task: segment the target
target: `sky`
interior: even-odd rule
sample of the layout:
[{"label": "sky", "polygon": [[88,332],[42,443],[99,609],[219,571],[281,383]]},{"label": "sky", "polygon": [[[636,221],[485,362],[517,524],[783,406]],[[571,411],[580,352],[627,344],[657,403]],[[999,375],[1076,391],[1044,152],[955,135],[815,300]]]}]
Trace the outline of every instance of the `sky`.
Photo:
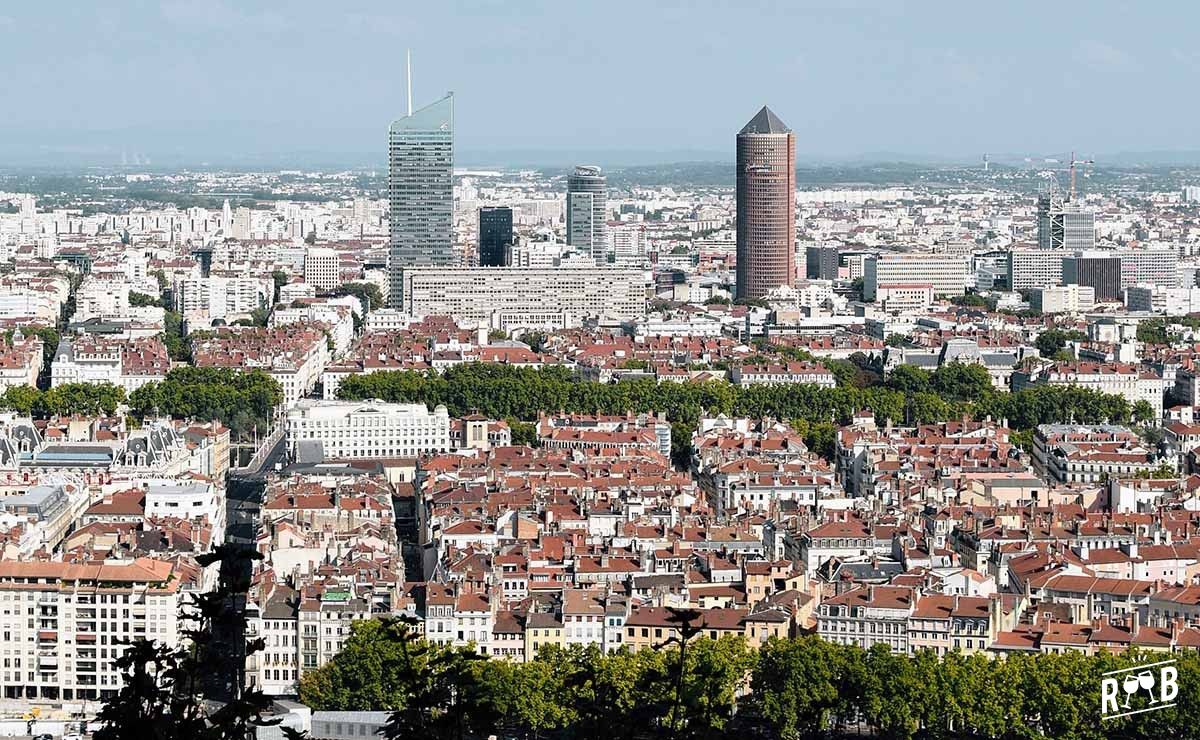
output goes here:
[{"label": "sky", "polygon": [[404,50],[412,48],[415,106],[454,90],[458,152],[658,152],[664,159],[731,158],[736,131],[766,103],[796,132],[798,159],[849,159],[896,154],[977,160],[985,153],[1030,156],[1200,150],[1200,44],[1200,2],[905,2],[901,0],[741,1],[422,0],[418,2],[195,0],[85,2],[0,3],[0,163],[44,158],[119,158],[122,152],[165,158],[214,158],[291,152],[384,154],[387,124],[405,111]]}]

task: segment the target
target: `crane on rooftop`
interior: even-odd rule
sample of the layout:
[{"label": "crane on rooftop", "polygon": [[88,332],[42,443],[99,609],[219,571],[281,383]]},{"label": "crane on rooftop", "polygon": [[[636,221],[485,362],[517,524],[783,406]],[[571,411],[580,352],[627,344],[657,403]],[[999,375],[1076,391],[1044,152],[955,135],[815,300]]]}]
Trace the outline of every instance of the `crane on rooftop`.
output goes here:
[{"label": "crane on rooftop", "polygon": [[1076,165],[1091,165],[1095,163],[1094,159],[1076,160],[1074,151],[1072,150],[1070,162],[1070,200],[1074,202],[1076,194]]}]

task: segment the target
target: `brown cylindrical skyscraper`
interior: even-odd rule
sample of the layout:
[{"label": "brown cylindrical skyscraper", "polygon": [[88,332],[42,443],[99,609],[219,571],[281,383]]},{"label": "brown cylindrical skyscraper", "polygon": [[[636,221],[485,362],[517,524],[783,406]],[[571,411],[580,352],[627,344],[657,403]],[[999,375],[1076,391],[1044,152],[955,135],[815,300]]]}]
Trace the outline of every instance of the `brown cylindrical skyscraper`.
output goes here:
[{"label": "brown cylindrical skyscraper", "polygon": [[795,136],[774,113],[764,106],[737,135],[736,156],[737,255],[736,294],[738,298],[759,298],[781,285],[793,285],[795,278],[794,192],[795,188]]}]

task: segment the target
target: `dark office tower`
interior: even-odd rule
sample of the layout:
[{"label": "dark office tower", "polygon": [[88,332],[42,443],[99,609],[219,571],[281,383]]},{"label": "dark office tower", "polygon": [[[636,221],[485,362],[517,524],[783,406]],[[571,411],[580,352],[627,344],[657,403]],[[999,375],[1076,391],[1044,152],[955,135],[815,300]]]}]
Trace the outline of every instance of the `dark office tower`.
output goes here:
[{"label": "dark office tower", "polygon": [[737,135],[736,151],[737,257],[736,292],[738,298],[759,298],[781,285],[793,285],[795,276],[794,213],[795,170],[795,136],[777,116],[764,106]]},{"label": "dark office tower", "polygon": [[1120,256],[1096,252],[1078,252],[1073,255],[1063,258],[1063,284],[1075,284],[1089,286],[1095,290],[1095,301],[1122,301],[1122,261]]},{"label": "dark office tower", "polygon": [[606,264],[608,255],[607,230],[607,196],[606,179],[598,166],[577,166],[568,179],[566,210],[566,243],[583,253],[592,256],[598,264]]},{"label": "dark office tower", "polygon": [[834,246],[809,246],[806,250],[806,277],[810,279],[831,280],[837,280],[838,276],[839,260],[838,248]]},{"label": "dark office tower", "polygon": [[394,121],[389,128],[389,162],[388,185],[389,209],[389,305],[395,307],[401,304],[402,271],[405,267],[447,265],[454,263],[453,238],[453,98],[449,93],[444,98]]},{"label": "dark office tower", "polygon": [[508,207],[481,207],[479,211],[479,266],[506,266],[508,251],[512,243],[512,210]]}]

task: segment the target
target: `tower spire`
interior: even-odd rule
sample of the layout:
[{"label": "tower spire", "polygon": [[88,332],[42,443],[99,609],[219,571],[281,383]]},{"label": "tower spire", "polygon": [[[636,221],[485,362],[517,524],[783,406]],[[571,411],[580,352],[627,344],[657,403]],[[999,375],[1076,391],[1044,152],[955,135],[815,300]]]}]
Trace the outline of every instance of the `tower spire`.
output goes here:
[{"label": "tower spire", "polygon": [[413,112],[412,97],[411,57],[411,48],[406,51],[406,81],[407,103],[407,115],[411,116]]}]

